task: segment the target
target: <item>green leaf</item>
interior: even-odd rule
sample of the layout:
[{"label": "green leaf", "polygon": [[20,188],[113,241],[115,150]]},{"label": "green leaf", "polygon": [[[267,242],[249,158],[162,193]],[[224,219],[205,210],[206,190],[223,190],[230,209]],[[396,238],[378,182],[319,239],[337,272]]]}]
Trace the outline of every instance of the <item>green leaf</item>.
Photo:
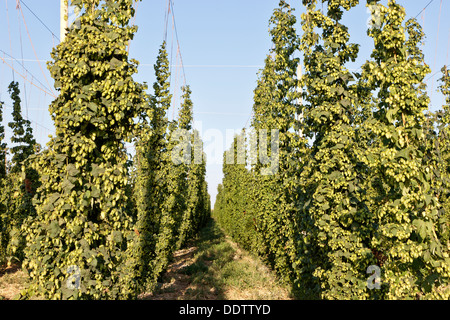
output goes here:
[{"label": "green leaf", "polygon": [[408,147],[407,149],[403,149],[398,152],[397,153],[395,157],[396,158],[403,158],[407,160],[409,159],[409,155],[411,150]]},{"label": "green leaf", "polygon": [[94,186],[92,186],[91,193],[91,197],[95,198],[99,198],[100,196],[100,189],[98,187]]},{"label": "green leaf", "polygon": [[64,179],[64,181],[61,186],[65,195],[67,195],[71,193],[75,186],[75,185],[71,183],[68,179]]},{"label": "green leaf", "polygon": [[113,57],[110,62],[111,67],[114,69],[115,69],[121,66],[122,65],[122,61],[118,60],[117,58]]},{"label": "green leaf", "polygon": [[58,236],[61,230],[61,229],[58,222],[56,221],[52,221],[49,226],[48,231],[49,229],[49,236],[53,238]]},{"label": "green leaf", "polygon": [[346,99],[341,99],[343,100],[340,100],[341,105],[345,107],[347,107],[351,106],[351,104],[350,100]]},{"label": "green leaf", "polygon": [[412,223],[412,224],[416,229],[419,235],[422,239],[426,239],[427,237],[427,226],[426,222],[420,219],[415,219]]},{"label": "green leaf", "polygon": [[98,177],[103,174],[105,173],[105,169],[100,167],[100,166],[96,164],[92,164],[92,174],[94,177]]},{"label": "green leaf", "polygon": [[88,105],[88,107],[92,112],[97,113],[98,109],[98,105],[97,104],[93,102],[89,102]]},{"label": "green leaf", "polygon": [[123,240],[122,233],[119,231],[113,231],[112,236],[112,240],[117,243],[121,243]]},{"label": "green leaf", "polygon": [[69,164],[66,169],[68,174],[69,174],[69,176],[73,177],[77,176],[80,172],[80,170],[78,170],[74,164]]}]

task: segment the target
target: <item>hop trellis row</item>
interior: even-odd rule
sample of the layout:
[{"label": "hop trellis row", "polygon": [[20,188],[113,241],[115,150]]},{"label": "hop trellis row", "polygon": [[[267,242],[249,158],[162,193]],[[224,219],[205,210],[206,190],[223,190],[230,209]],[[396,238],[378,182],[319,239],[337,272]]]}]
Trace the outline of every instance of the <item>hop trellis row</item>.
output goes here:
[{"label": "hop trellis row", "polygon": [[[420,46],[425,34],[415,19],[406,20],[406,10],[394,0],[384,5],[378,0],[365,1],[377,19],[366,29],[374,50],[358,72],[351,72],[346,66],[358,58],[360,44],[351,43],[349,29],[343,23],[343,15],[361,3],[357,0],[303,0],[304,12],[299,20],[287,1],[281,0],[269,22],[273,45],[260,72],[255,90],[251,130],[243,130],[224,157],[223,182],[219,186],[213,216],[224,230],[245,249],[258,255],[290,286],[298,298],[309,299],[450,299],[450,149],[449,144],[450,78],[448,68],[443,66],[439,87],[446,100],[440,111],[430,113],[425,79],[430,73]],[[19,85],[13,81],[8,89],[13,103],[12,149],[5,140],[3,102],[0,109],[0,265],[20,262],[29,277],[27,288],[21,292],[21,298],[72,299],[136,299],[140,294],[155,290],[159,278],[167,268],[173,253],[193,240],[212,215],[206,180],[206,158],[199,132],[193,129],[193,104],[190,86],[184,86],[178,117],[170,122],[166,114],[172,103],[169,60],[165,42],[161,45],[155,67],[156,80],[151,94],[148,87],[132,79],[138,70],[138,62],[129,58],[128,45],[138,28],[129,24],[134,15],[133,0],[71,0],[80,10],[76,28],[70,29],[64,41],[54,48],[48,68],[59,94],[48,108],[57,131],[44,149],[36,143],[29,121],[22,118]],[[261,131],[270,133],[268,139],[278,139],[277,170],[270,164],[241,157],[249,145],[248,134]],[[272,151],[271,145],[260,136],[251,136],[251,143],[256,142],[257,158]],[[136,153],[127,154],[126,143],[134,144]],[[376,286],[368,281],[377,276]],[[295,29],[299,21],[301,34]]]},{"label": "hop trellis row", "polygon": [[[70,29],[64,41],[54,49],[48,67],[59,94],[49,109],[57,131],[43,151],[33,148],[32,133],[26,128],[25,140],[16,142],[26,143],[14,159],[14,167],[4,168],[4,153],[1,151],[0,182],[3,188],[12,178],[18,185],[3,193],[0,204],[1,250],[2,263],[13,258],[19,260],[29,276],[28,288],[21,293],[23,298],[72,299],[131,299],[153,288],[158,278],[167,267],[171,254],[192,239],[210,216],[209,197],[206,186],[205,163],[175,165],[170,158],[171,133],[181,125],[198,145],[199,137],[190,128],[193,107],[189,88],[185,88],[184,104],[179,121],[169,122],[164,114],[170,106],[167,54],[163,45],[155,67],[157,78],[154,95],[148,94],[146,86],[133,80],[133,75],[137,72],[138,62],[128,57],[127,46],[138,29],[129,22],[134,17],[133,0],[102,1],[94,0],[72,0],[72,4],[82,11],[76,28]],[[135,143],[137,155],[131,160],[124,143]],[[15,130],[25,130],[27,123],[17,117],[14,126]],[[20,255],[9,247],[16,241],[13,234],[18,234]],[[5,150],[3,128],[0,127],[0,150]],[[19,95],[18,86],[12,85],[13,99]],[[16,99],[14,111],[20,116],[20,102]],[[11,202],[21,211],[11,212]]]},{"label": "hop trellis row", "polygon": [[[301,17],[302,35],[297,37],[292,10],[286,1],[281,0],[271,19],[272,50],[260,75],[255,93],[253,129],[278,129],[280,133],[280,170],[271,177],[260,175],[262,164],[247,166],[224,165],[224,181],[219,187],[214,213],[221,225],[242,245],[263,257],[293,289],[298,297],[310,299],[448,299],[450,295],[450,258],[448,196],[449,192],[447,147],[449,84],[448,69],[443,67],[440,90],[448,98],[441,111],[433,114],[428,110],[429,102],[424,79],[430,72],[420,48],[425,34],[415,19],[405,20],[405,9],[393,0],[385,6],[376,0],[368,0],[366,5],[377,12],[377,21],[368,27],[368,36],[373,39],[374,49],[369,60],[361,66],[361,73],[350,73],[345,64],[358,58],[359,44],[350,43],[348,28],[341,21],[344,13],[359,4],[359,0],[304,0],[305,12]],[[369,270],[380,270],[379,288],[369,285]],[[296,77],[299,54],[302,58],[302,76]],[[301,91],[301,99],[295,96]]]}]

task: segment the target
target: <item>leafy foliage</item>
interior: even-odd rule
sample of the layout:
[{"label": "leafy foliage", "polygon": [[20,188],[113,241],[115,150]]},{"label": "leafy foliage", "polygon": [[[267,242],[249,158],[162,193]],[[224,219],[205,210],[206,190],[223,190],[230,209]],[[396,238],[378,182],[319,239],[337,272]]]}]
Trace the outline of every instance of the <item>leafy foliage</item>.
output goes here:
[{"label": "leafy foliage", "polygon": [[[138,27],[128,24],[134,15],[133,0],[98,1],[86,0],[71,2],[81,10],[80,27],[71,29],[64,41],[52,53],[53,60],[48,66],[60,94],[49,108],[57,133],[52,137],[45,150],[30,158],[34,169],[39,172],[41,185],[33,199],[36,214],[29,216],[22,226],[22,231],[26,236],[26,258],[23,264],[30,277],[29,287],[23,292],[23,298],[40,297],[51,299],[133,299],[143,292],[154,288],[159,277],[166,269],[174,249],[193,238],[211,215],[205,179],[205,158],[196,167],[184,162],[179,164],[172,160],[172,151],[179,145],[171,136],[179,127],[190,131],[192,119],[192,104],[189,88],[185,88],[185,100],[178,121],[169,122],[166,115],[171,99],[169,84],[169,63],[164,42],[155,65],[156,79],[153,97],[146,94],[147,86],[133,81],[133,75],[137,72],[138,62],[128,58],[127,47]],[[193,145],[189,136],[182,142],[203,155],[202,145],[197,133],[190,133],[195,138]],[[136,147],[136,157],[131,161],[124,144],[133,142]]]},{"label": "leafy foliage", "polygon": [[[1,159],[4,167],[2,193],[0,201],[1,205],[0,214],[2,218],[1,236],[3,260],[7,259],[10,265],[12,262],[19,263],[23,260],[23,250],[25,246],[25,237],[21,231],[22,226],[26,218],[33,216],[35,212],[32,202],[33,197],[39,184],[39,175],[31,166],[30,156],[34,154],[39,147],[34,139],[30,121],[23,119],[21,112],[21,104],[19,84],[13,81],[8,88],[13,104],[13,121],[8,124],[12,131],[11,141],[14,145],[10,150],[13,155],[7,166],[6,158]],[[4,147],[3,155],[6,156],[6,143]]]},{"label": "leafy foliage", "polygon": [[[132,219],[126,212],[127,198],[125,192],[128,181],[126,153],[123,142],[131,142],[135,129],[134,119],[145,110],[148,98],[144,92],[145,87],[131,78],[137,71],[137,63],[133,60],[129,61],[126,45],[136,31],[136,27],[127,25],[134,13],[131,0],[107,1],[103,4],[98,1],[79,0],[71,2],[84,12],[80,19],[80,28],[71,30],[64,41],[52,52],[53,62],[49,63],[49,69],[60,94],[50,106],[50,111],[56,127],[56,134],[47,145],[47,149],[38,156],[34,167],[41,175],[42,184],[35,199],[37,215],[26,227],[27,242],[25,266],[29,272],[31,282],[27,294],[59,299],[112,299],[127,298],[134,294],[128,277],[127,254],[128,241],[133,238]],[[66,285],[75,275],[80,277],[79,285]]]},{"label": "leafy foliage", "polygon": [[[282,278],[291,282],[294,291],[300,298],[315,299],[448,299],[450,292],[449,279],[450,258],[448,200],[449,190],[448,103],[450,83],[447,68],[442,68],[441,91],[448,98],[442,111],[430,113],[424,78],[430,72],[419,46],[424,37],[421,27],[413,18],[405,22],[405,9],[392,0],[385,7],[376,0],[368,0],[366,5],[377,8],[379,21],[368,29],[368,34],[375,42],[370,60],[363,65],[361,73],[350,73],[345,64],[358,58],[359,45],[351,43],[347,27],[341,23],[342,15],[356,6],[360,1],[328,0],[303,0],[306,11],[302,16],[303,35],[299,39],[283,12],[289,6],[282,0],[270,22],[284,21],[271,30],[275,49],[267,57],[255,91],[253,128],[280,130],[279,172],[271,176],[263,176],[264,163],[252,163],[251,171],[244,165],[224,165],[224,181],[219,187],[214,213],[221,226],[243,246],[263,256]],[[380,289],[372,290],[368,285],[369,271],[375,266],[381,269]],[[298,49],[303,55],[304,75],[296,80],[294,69],[299,62],[290,56]],[[251,138],[259,144],[257,159],[267,150],[261,140]],[[300,100],[296,95],[296,87],[303,92]]]},{"label": "leafy foliage", "polygon": [[363,76],[377,93],[373,99],[373,118],[365,122],[365,128],[375,133],[376,140],[367,151],[368,157],[364,160],[373,172],[376,185],[375,192],[369,199],[378,205],[372,209],[373,220],[376,225],[370,246],[383,256],[383,297],[389,299],[424,297],[427,298],[448,297],[449,289],[442,289],[448,281],[450,262],[446,257],[447,245],[441,242],[438,235],[446,223],[439,212],[441,205],[432,186],[433,163],[424,163],[425,144],[425,115],[429,102],[423,82],[424,78],[430,71],[424,62],[418,46],[424,35],[418,23],[413,19],[406,22],[406,32],[402,25],[405,15],[404,9],[394,1],[390,1],[387,7],[377,4],[381,17],[381,26],[369,29],[369,34],[374,40],[375,48],[372,54],[372,59],[363,66]]},{"label": "leafy foliage", "polygon": [[[285,1],[280,1],[270,20],[270,34],[274,45],[265,61],[265,67],[261,72],[254,94],[254,116],[252,124],[256,137],[251,138],[256,141],[257,158],[264,161],[254,161],[251,172],[246,170],[246,164],[238,164],[237,152],[239,143],[235,140],[234,148],[235,160],[234,164],[224,164],[224,181],[219,193],[214,212],[226,230],[234,230],[229,233],[240,243],[247,248],[253,248],[287,281],[293,281],[293,263],[296,255],[295,240],[295,209],[297,161],[302,140],[297,134],[299,127],[298,117],[300,112],[297,100],[299,98],[297,72],[299,60],[293,56],[300,44],[295,29],[296,19],[292,9]],[[272,142],[279,147],[272,149]],[[243,142],[245,136],[238,138]],[[244,153],[245,146],[239,153]],[[271,156],[273,161],[266,161]],[[267,132],[267,139],[263,138]]]},{"label": "leafy foliage", "polygon": [[12,143],[17,144],[11,148],[12,156],[11,160],[12,164],[11,172],[14,173],[21,171],[21,165],[27,158],[35,153],[36,142],[33,135],[30,121],[23,119],[21,112],[21,103],[19,86],[19,82],[11,82],[8,88],[11,95],[11,99],[13,100],[13,121],[8,124],[13,131],[13,135],[11,139]]},{"label": "leafy foliage", "polygon": [[[13,131],[12,161],[7,167],[1,102],[0,112],[0,264],[13,256],[20,261],[25,257],[23,265],[29,276],[28,288],[22,292],[22,298],[73,299],[126,299],[135,298],[144,291],[154,289],[159,277],[166,269],[175,249],[181,248],[196,236],[209,219],[211,210],[206,180],[206,159],[199,133],[192,130],[193,106],[190,87],[183,87],[183,101],[178,119],[168,122],[167,113],[171,103],[169,62],[165,42],[161,47],[155,69],[157,79],[153,87],[154,93],[151,97],[146,93],[147,85],[134,82],[133,77],[137,72],[138,62],[128,58],[127,46],[138,29],[129,22],[134,17],[133,0],[72,0],[72,4],[80,9],[79,27],[69,29],[65,40],[52,51],[53,60],[48,66],[59,94],[49,108],[57,132],[42,152],[33,137],[30,122],[22,118],[20,107],[20,94],[18,83],[13,82],[9,87],[13,104],[13,121],[9,125]],[[137,150],[133,160],[126,151],[125,144],[134,142]]]},{"label": "leafy foliage", "polygon": [[[7,247],[6,228],[7,224],[6,220],[6,216],[7,206],[5,200],[5,193],[0,194],[0,265],[6,262],[6,245]],[[7,185],[6,182],[6,149],[7,145],[3,141],[5,135],[4,126],[2,125],[3,117],[3,103],[4,102],[0,101],[0,190],[4,190]]]},{"label": "leafy foliage", "polygon": [[[316,1],[307,1],[308,7],[303,26],[305,32],[302,41],[305,69],[304,84],[306,88],[304,110],[305,127],[304,134],[314,140],[309,154],[304,158],[305,166],[300,180],[305,192],[300,217],[302,231],[306,232],[299,245],[298,277],[319,291],[310,293],[326,299],[345,299],[356,296],[362,299],[367,298],[366,270],[370,263],[371,252],[364,243],[366,235],[367,214],[360,192],[361,181],[358,175],[358,160],[356,152],[356,131],[352,125],[355,117],[356,89],[352,83],[353,77],[345,67],[345,63],[356,60],[359,46],[348,42],[350,37],[346,27],[340,21],[344,11],[356,6],[359,1],[328,1],[326,14],[315,8]],[[314,32],[316,28],[323,31],[320,35]]]}]

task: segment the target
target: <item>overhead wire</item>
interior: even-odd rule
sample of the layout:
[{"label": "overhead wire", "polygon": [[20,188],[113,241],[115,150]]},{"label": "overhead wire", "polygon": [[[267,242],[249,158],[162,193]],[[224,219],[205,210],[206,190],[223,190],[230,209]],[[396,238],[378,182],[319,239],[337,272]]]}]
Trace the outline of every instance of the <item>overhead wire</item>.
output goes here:
[{"label": "overhead wire", "polygon": [[51,33],[54,38],[58,39],[58,41],[60,41],[59,37],[55,35],[51,29],[36,15],[33,10],[31,10],[28,6],[23,0],[19,0],[21,4],[23,4],[37,20]]},{"label": "overhead wire", "polygon": [[[436,40],[435,54],[434,59],[433,66],[433,70],[435,70],[436,64],[437,55],[438,51],[439,37],[440,26],[442,9],[442,0],[440,0],[439,12],[438,19],[438,24]],[[431,86],[431,94],[430,98],[434,97],[433,96],[434,90],[434,81],[432,81]],[[432,80],[434,79],[434,75],[433,74]]]},{"label": "overhead wire", "polygon": [[[0,81],[0,88],[3,88],[3,81],[4,75],[3,77],[5,66],[2,62],[1,66]],[[1,89],[0,91],[0,101],[2,101],[1,95],[2,93]]]},{"label": "overhead wire", "polygon": [[447,67],[448,65],[449,56],[450,42],[450,31],[449,29],[449,34],[447,47],[446,62]]},{"label": "overhead wire", "polygon": [[[21,59],[22,61],[27,62],[46,62],[46,60],[28,59]],[[6,58],[5,56],[5,60],[14,60],[18,61],[17,59],[13,58],[12,59],[10,55],[9,54],[9,58]]]},{"label": "overhead wire", "polygon": [[[45,60],[38,60],[36,54],[36,59],[24,59],[23,50],[23,44],[20,17],[21,13],[29,37],[34,51],[34,47],[26,23],[24,15],[21,9],[21,4],[23,4],[40,23],[51,33],[53,44],[55,38],[59,39],[51,30],[34,12],[23,0],[16,0],[16,7],[18,15],[19,25],[19,38],[21,50],[21,62],[17,59],[2,50],[0,50],[3,54],[10,58],[0,57],[3,63],[2,66],[6,65],[11,68],[14,80],[14,74],[16,73],[24,79],[24,94],[26,114],[24,118],[35,124],[37,130],[37,126],[46,130],[50,132],[54,131],[36,121],[29,119],[28,109],[28,102],[31,98],[32,87],[34,86],[44,93],[46,97],[48,93],[51,97],[56,97],[54,93],[27,69],[24,64],[25,61],[41,62],[45,62]],[[11,34],[9,23],[9,16],[7,0],[5,0],[8,17],[8,28],[10,40],[10,48],[12,53]],[[14,68],[14,62],[17,62],[23,69],[23,75]],[[27,93],[26,82],[29,82],[31,85]],[[10,60],[12,65],[6,64],[6,60]],[[35,82],[39,83],[42,87],[38,86]],[[30,74],[31,79],[28,78]],[[39,95],[39,101],[41,100]]]},{"label": "overhead wire", "polygon": [[[11,32],[10,23],[9,15],[8,4],[8,0],[5,0],[6,9],[7,19],[8,31],[9,39],[10,51],[11,55],[13,55],[12,48]],[[14,71],[12,71],[12,75],[13,81],[15,80]],[[12,61],[12,66],[14,66],[14,64]]]},{"label": "overhead wire", "polygon": [[254,112],[253,107],[251,113],[244,126],[244,129],[247,129],[248,124],[249,126],[250,121],[253,117],[254,116]]},{"label": "overhead wire", "polygon": [[[23,12],[23,11],[20,5],[19,8],[24,24],[25,27],[32,47],[35,55],[36,59],[39,60],[37,54],[35,47],[30,34]],[[45,74],[41,64],[38,62],[39,67],[43,75],[45,80],[50,88],[52,87],[49,82],[46,75]],[[51,91],[53,92],[52,89]]]},{"label": "overhead wire", "polygon": [[[3,62],[5,64],[11,68],[11,69],[33,85],[42,91],[47,93],[53,96],[53,97],[57,97],[55,95],[47,91],[51,91],[50,89],[46,87],[43,83],[39,81],[39,79],[32,74],[24,65],[20,63],[21,62],[4,51],[0,49],[0,52],[9,57],[9,58],[0,57],[0,58]],[[32,79],[35,79],[43,88],[40,87],[33,83],[26,77],[17,72],[14,67],[5,62],[7,61],[5,60],[15,61],[29,74],[31,75]],[[42,89],[45,88],[46,90]]]},{"label": "overhead wire", "polygon": [[416,19],[420,14],[426,10],[426,8],[435,0],[431,0],[418,14],[414,17]]},{"label": "overhead wire", "polygon": [[[447,52],[446,55],[445,66],[447,69],[448,71],[449,67],[448,62],[449,57],[450,41],[450,29],[449,32],[447,48]],[[442,106],[445,105],[446,97],[445,95],[442,95]]]},{"label": "overhead wire", "polygon": [[171,0],[167,0],[167,10],[165,10],[164,26],[163,39],[164,42],[167,42],[167,36],[168,26],[168,22],[170,10],[170,5],[169,1]]},{"label": "overhead wire", "polygon": [[[39,137],[39,141],[42,141],[42,134],[43,134],[42,130],[39,130],[39,134],[38,132]],[[41,116],[40,118],[41,122],[44,122],[44,114],[46,113],[42,112],[41,111]],[[39,95],[38,98],[38,107],[42,106],[41,105],[41,95]],[[44,101],[46,101],[47,96],[44,92]]]},{"label": "overhead wire", "polygon": [[[32,101],[31,96],[32,88],[32,84],[29,88],[28,92],[28,96],[27,101]],[[27,102],[26,109],[26,114],[28,118],[28,111],[30,110],[29,107],[28,103]],[[33,81],[33,77],[31,80],[31,84]],[[24,89],[25,87],[25,81],[24,83]],[[26,92],[24,94],[26,97]]]},{"label": "overhead wire", "polygon": [[[174,82],[174,85],[170,87],[172,87],[172,121],[175,117],[176,106],[179,101],[177,100],[179,92],[178,89],[179,72],[181,68],[182,81],[184,86],[186,85],[186,76],[182,57],[181,52],[181,48],[178,35],[174,10],[174,5],[172,0],[167,0],[167,9],[165,10],[163,39],[167,46],[168,38],[169,20],[170,18],[172,32],[171,36],[169,69],[170,73],[169,80],[170,83]],[[175,45],[176,47],[175,62],[174,61],[174,57]]]},{"label": "overhead wire", "polygon": [[[16,4],[18,22],[19,32],[20,52],[21,52],[22,66],[24,65],[24,60],[23,62],[24,57],[23,52],[22,30],[21,28],[20,17],[18,9],[19,4],[20,6],[19,0],[17,0],[17,6]],[[28,103],[26,86],[26,82],[24,80],[23,84],[25,108],[25,111],[28,118]],[[27,73],[24,68],[24,72],[27,77]]]},{"label": "overhead wire", "polygon": [[179,52],[180,58],[181,67],[183,74],[184,83],[186,86],[186,75],[185,73],[183,61],[181,53],[181,47],[179,41],[178,33],[175,18],[175,14],[172,0],[169,0],[170,5],[171,3],[172,11],[173,21],[175,33],[176,40]]},{"label": "overhead wire", "polygon": [[[187,65],[185,64],[181,65],[181,63],[179,64],[175,64],[171,66],[175,67],[194,68],[245,68],[258,69],[264,67],[261,65]],[[46,62],[46,60],[39,59],[23,59],[23,61],[28,62]],[[142,67],[154,67],[154,64],[148,63],[140,63],[139,66]],[[6,58],[4,59],[8,60],[11,58]]]},{"label": "overhead wire", "polygon": [[56,98],[56,97],[57,96],[52,93],[48,92],[35,84],[30,82],[30,79],[29,81],[26,76],[23,75],[19,72],[12,66],[7,63],[3,58],[4,57],[0,57],[0,58],[3,62],[5,64],[12,69],[14,73],[22,77],[24,80],[29,82],[34,86],[38,88],[40,90]]}]

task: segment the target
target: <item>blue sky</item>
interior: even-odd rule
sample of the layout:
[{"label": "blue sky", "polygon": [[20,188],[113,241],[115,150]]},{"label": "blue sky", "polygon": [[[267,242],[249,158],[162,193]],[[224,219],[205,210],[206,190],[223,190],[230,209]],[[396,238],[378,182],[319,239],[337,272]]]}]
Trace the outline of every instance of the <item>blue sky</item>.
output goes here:
[{"label": "blue sky", "polygon": [[[209,149],[216,143],[218,154],[211,154],[207,169],[207,179],[214,202],[218,183],[222,180],[221,150],[229,147],[225,140],[226,129],[239,130],[249,123],[252,107],[253,91],[256,85],[258,69],[262,66],[271,44],[268,32],[268,22],[273,10],[278,4],[279,0],[229,0],[225,1],[197,0],[173,0],[176,25],[186,79],[193,92],[194,118],[205,139],[205,147]],[[4,124],[11,120],[11,103],[8,97],[7,86],[13,79],[12,66],[16,71],[13,78],[21,83],[24,117],[31,119],[36,139],[44,146],[48,141],[48,135],[53,133],[53,125],[47,108],[53,98],[50,93],[54,83],[45,67],[52,49],[59,41],[59,0],[22,0],[47,27],[47,28],[22,4],[22,12],[16,9],[16,0],[0,0],[0,56],[5,62],[0,59],[0,100],[5,102]],[[426,61],[435,73],[445,64],[449,64],[448,49],[450,37],[450,0],[419,0],[398,0],[406,9],[407,17],[415,17],[418,13],[418,20],[424,28],[427,37],[423,48]],[[135,80],[149,83],[149,93],[154,79],[153,65],[164,37],[167,0],[144,0],[137,6],[136,24],[140,27],[130,48],[130,57],[138,60],[141,64]],[[372,49],[372,40],[366,36],[366,23],[369,16],[364,0],[360,5],[344,16],[344,23],[350,28],[351,41],[362,45],[357,63],[348,66],[356,70],[369,56]],[[176,97],[180,94],[179,87],[184,81],[177,56],[176,44],[170,16],[167,31],[168,50],[173,62],[172,86]],[[438,110],[443,102],[442,96],[436,92],[439,74],[428,80],[429,93],[433,87],[431,110]],[[304,10],[300,0],[290,0],[298,19]],[[222,135],[224,141],[214,140]],[[8,140],[11,131],[6,127]],[[419,13],[429,3],[423,14]],[[175,105],[179,104],[179,99],[175,99]],[[11,61],[10,55],[18,60]],[[169,119],[174,114],[170,110]]]}]

